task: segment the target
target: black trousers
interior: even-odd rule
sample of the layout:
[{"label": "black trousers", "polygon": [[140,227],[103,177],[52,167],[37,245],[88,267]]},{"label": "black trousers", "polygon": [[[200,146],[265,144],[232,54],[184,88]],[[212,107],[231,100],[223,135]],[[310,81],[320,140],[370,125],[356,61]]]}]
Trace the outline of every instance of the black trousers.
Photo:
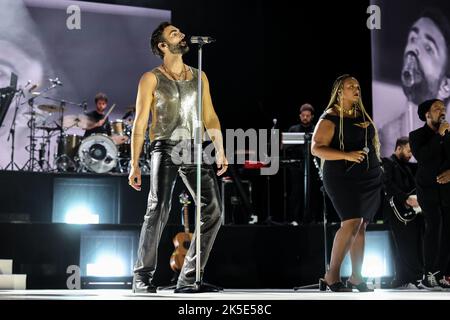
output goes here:
[{"label": "black trousers", "polygon": [[[179,174],[195,201],[196,199],[196,164],[180,164],[181,158],[173,151],[177,143],[169,141],[159,141],[151,145],[151,154],[150,189],[147,209],[141,231],[137,259],[134,269],[135,273],[152,280],[156,269],[158,245],[170,211],[172,195],[177,176]],[[201,274],[202,274],[221,223],[221,214],[219,190],[215,174],[211,165],[202,164],[201,175],[201,204],[202,208],[201,225]],[[194,284],[196,269],[196,238],[195,233],[188,251],[178,280],[177,287]]]},{"label": "black trousers", "polygon": [[450,258],[450,207],[437,203],[429,201],[419,196],[419,203],[422,209],[425,223],[424,242],[424,273],[440,271],[445,274]]},{"label": "black trousers", "polygon": [[419,216],[409,223],[405,224],[397,219],[386,200],[385,202],[384,209],[386,214],[386,218],[388,221],[393,239],[394,245],[394,257],[396,273],[396,282],[400,285],[408,283],[413,283],[421,278],[423,273],[423,233],[424,223],[423,216]]}]

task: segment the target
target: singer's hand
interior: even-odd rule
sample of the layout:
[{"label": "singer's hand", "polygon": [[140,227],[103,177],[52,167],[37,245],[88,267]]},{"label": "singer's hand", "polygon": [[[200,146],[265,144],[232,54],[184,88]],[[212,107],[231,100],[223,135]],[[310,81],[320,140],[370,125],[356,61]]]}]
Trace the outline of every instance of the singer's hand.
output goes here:
[{"label": "singer's hand", "polygon": [[439,127],[439,131],[438,129],[440,135],[443,136],[445,135],[446,131],[450,131],[450,125],[447,121],[443,121],[443,123],[442,121]]},{"label": "singer's hand", "polygon": [[419,206],[419,204],[417,200],[417,197],[413,196],[409,196],[406,201],[406,204],[409,205],[409,206],[414,208]]},{"label": "singer's hand", "polygon": [[445,184],[449,182],[450,182],[450,170],[447,170],[441,173],[441,174],[437,176],[437,182],[440,184]]},{"label": "singer's hand", "polygon": [[360,151],[356,151],[346,152],[345,156],[345,160],[358,163],[361,163],[364,159],[367,154],[365,151],[361,150]]},{"label": "singer's hand", "polygon": [[131,169],[129,175],[129,185],[134,189],[138,191],[141,191],[141,172],[139,166],[131,166]]},{"label": "singer's hand", "polygon": [[217,168],[220,170],[217,172],[217,176],[219,176],[226,172],[228,167],[228,162],[226,157],[224,153],[218,153],[216,156],[216,158]]}]

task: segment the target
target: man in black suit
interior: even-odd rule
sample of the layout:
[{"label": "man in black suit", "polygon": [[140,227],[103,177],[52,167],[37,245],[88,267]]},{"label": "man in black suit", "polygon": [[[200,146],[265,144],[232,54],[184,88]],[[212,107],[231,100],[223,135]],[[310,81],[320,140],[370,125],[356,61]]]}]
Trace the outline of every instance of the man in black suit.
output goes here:
[{"label": "man in black suit", "polygon": [[425,222],[424,243],[424,275],[419,286],[426,289],[433,290],[450,289],[450,284],[443,275],[449,262],[450,254],[450,138],[450,124],[445,121],[446,108],[442,100],[432,99],[419,104],[418,113],[420,120],[427,122],[424,126],[409,133],[412,153],[418,162],[418,169],[416,175],[417,194],[419,203],[422,209]]},{"label": "man in black suit", "polygon": [[412,156],[408,137],[402,137],[397,139],[395,147],[395,152],[388,158],[383,158],[383,163],[384,173],[383,177],[386,196],[384,204],[384,216],[390,227],[394,242],[395,248],[395,258],[396,274],[395,279],[392,283],[392,288],[399,288],[412,289],[416,288],[418,280],[420,280],[422,275],[422,240],[423,218],[421,215],[406,223],[399,220],[394,213],[389,203],[389,201],[393,196],[395,203],[411,207],[418,207],[419,205],[416,197],[414,176],[408,164]]}]

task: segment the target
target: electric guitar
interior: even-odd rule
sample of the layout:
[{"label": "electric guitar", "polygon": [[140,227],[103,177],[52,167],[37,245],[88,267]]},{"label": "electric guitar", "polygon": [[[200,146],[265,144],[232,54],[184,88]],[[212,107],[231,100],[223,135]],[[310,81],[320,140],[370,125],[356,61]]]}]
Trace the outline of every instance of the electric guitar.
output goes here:
[{"label": "electric guitar", "polygon": [[405,203],[401,203],[393,197],[390,197],[389,202],[391,208],[398,220],[406,225],[408,223],[414,220],[417,216],[417,215],[422,213],[422,210],[419,205],[419,207],[412,207],[408,205]]},{"label": "electric guitar", "polygon": [[182,268],[186,254],[189,248],[193,235],[189,230],[188,207],[190,203],[188,193],[184,192],[180,194],[179,199],[180,202],[183,206],[182,213],[183,211],[183,216],[184,232],[180,232],[173,238],[173,242],[175,249],[171,256],[170,261],[170,265],[171,269],[175,272],[180,272]]},{"label": "electric guitar", "polygon": [[323,181],[323,174],[321,166],[317,157],[313,156],[313,162],[318,172],[318,174],[320,178],[321,181]]}]

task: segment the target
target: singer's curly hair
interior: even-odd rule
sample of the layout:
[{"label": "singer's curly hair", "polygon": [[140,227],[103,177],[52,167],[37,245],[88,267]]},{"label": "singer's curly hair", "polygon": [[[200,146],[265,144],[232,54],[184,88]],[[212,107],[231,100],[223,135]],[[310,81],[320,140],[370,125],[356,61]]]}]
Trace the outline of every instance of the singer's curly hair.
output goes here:
[{"label": "singer's curly hair", "polygon": [[173,25],[169,22],[165,21],[165,22],[160,23],[158,27],[154,30],[151,36],[150,46],[153,53],[153,54],[157,55],[161,58],[165,57],[164,56],[163,52],[159,49],[158,44],[165,41],[166,40],[163,35],[164,29],[167,27]]}]

